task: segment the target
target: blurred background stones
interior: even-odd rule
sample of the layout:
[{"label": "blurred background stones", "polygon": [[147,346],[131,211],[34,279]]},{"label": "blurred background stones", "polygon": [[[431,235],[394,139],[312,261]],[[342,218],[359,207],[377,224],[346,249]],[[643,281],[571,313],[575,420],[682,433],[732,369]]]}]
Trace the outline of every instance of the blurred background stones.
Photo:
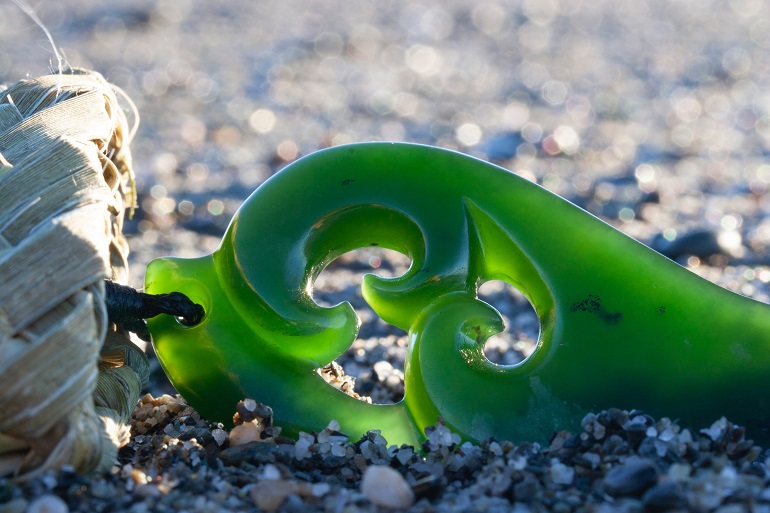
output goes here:
[{"label": "blurred background stones", "polygon": [[[452,148],[492,161],[564,197],[712,281],[757,300],[768,301],[770,225],[766,192],[770,183],[770,4],[760,0],[597,1],[535,0],[345,2],[194,2],[190,0],[124,1],[40,1],[34,6],[73,66],[93,68],[126,91],[141,112],[141,124],[132,148],[138,177],[138,210],[126,230],[130,239],[132,284],[140,288],[146,263],[166,253],[189,258],[214,251],[233,213],[252,190],[290,161],[326,146],[369,140],[409,141]],[[321,304],[350,300],[365,319],[360,339],[342,362],[368,394],[398,398],[398,387],[391,387],[403,361],[404,334],[367,311],[358,289],[362,272],[402,273],[409,261],[387,252],[356,252],[333,263],[317,282],[316,297]],[[46,73],[53,55],[41,31],[9,1],[0,12],[0,82]],[[507,335],[486,344],[490,359],[512,364],[530,353],[538,332],[537,318],[525,299],[501,283],[481,291],[508,321]]]}]

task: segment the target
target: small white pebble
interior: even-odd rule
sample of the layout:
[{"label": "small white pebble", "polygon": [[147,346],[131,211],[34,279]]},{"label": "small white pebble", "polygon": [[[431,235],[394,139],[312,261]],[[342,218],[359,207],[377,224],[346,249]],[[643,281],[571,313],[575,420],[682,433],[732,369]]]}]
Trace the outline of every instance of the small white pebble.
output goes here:
[{"label": "small white pebble", "polygon": [[262,474],[258,477],[262,480],[277,480],[281,479],[281,474],[279,469],[275,465],[271,464],[267,464],[263,469]]},{"label": "small white pebble", "polygon": [[550,467],[550,474],[552,479],[554,483],[559,484],[566,485],[570,485],[573,481],[575,472],[574,469],[562,463],[556,463]]},{"label": "small white pebble", "polygon": [[390,467],[381,465],[372,465],[367,468],[362,478],[361,485],[361,491],[368,500],[376,505],[388,508],[399,509],[407,508],[413,505],[415,498],[414,493],[402,475],[398,472]]},{"label": "small white pebble", "polygon": [[518,455],[509,460],[509,465],[511,465],[514,470],[523,470],[527,467],[528,460],[525,456]]},{"label": "small white pebble", "polygon": [[316,483],[311,485],[310,489],[312,497],[321,497],[325,495],[330,492],[331,488],[328,483]]},{"label": "small white pebble", "polygon": [[361,453],[366,459],[371,459],[374,453],[374,448],[372,443],[368,440],[365,440],[361,443],[360,448]]},{"label": "small white pebble", "polygon": [[218,446],[222,446],[228,438],[227,432],[222,429],[217,428],[211,431],[212,436],[215,440]]},{"label": "small white pebble", "polygon": [[662,431],[659,436],[660,440],[664,442],[667,442],[673,439],[676,435],[675,431],[670,427],[668,427]]},{"label": "small white pebble", "polygon": [[714,441],[716,441],[722,434],[726,428],[727,421],[725,417],[721,417],[720,419],[716,421],[707,429],[702,429],[701,433],[706,435]]},{"label": "small white pebble", "polygon": [[386,445],[387,441],[386,440],[381,434],[380,430],[372,430],[374,431],[370,431],[370,433],[375,433],[373,443],[376,445],[382,446]]},{"label": "small white pebble", "polygon": [[722,485],[729,489],[734,488],[738,479],[738,473],[733,466],[729,465],[724,467],[720,472],[719,475]]},{"label": "small white pebble", "polygon": [[334,456],[341,457],[345,457],[346,453],[346,447],[341,444],[337,443],[333,443],[335,444],[331,444],[331,454]]},{"label": "small white pebble", "polygon": [[601,458],[598,454],[591,452],[587,452],[583,454],[583,458],[590,463],[592,469],[596,469],[601,462]]},{"label": "small white pebble", "polygon": [[496,456],[501,456],[502,454],[502,448],[498,442],[494,441],[489,444],[489,452]]},{"label": "small white pebble", "polygon": [[409,460],[411,459],[414,454],[413,448],[409,447],[399,449],[395,456],[402,465],[406,465]]},{"label": "small white pebble", "polygon": [[690,476],[692,468],[689,464],[683,463],[673,463],[669,468],[667,474],[670,479],[674,481],[683,481],[687,480]]},{"label": "small white pebble", "polygon": [[51,472],[47,472],[40,478],[45,485],[48,489],[52,489],[56,487],[58,483],[55,474]]},{"label": "small white pebble", "polygon": [[310,453],[309,449],[311,445],[311,442],[304,438],[300,438],[294,445],[295,458],[300,461],[306,458],[310,457]]},{"label": "small white pebble", "polygon": [[44,495],[33,501],[29,506],[26,513],[68,513],[69,509],[66,503],[60,498],[54,495]]},{"label": "small white pebble", "polygon": [[341,444],[347,442],[349,438],[347,435],[337,435],[333,436],[329,436],[328,442]]},{"label": "small white pebble", "polygon": [[589,413],[582,419],[581,424],[586,432],[591,432],[594,424],[596,420],[596,415],[592,413]]}]

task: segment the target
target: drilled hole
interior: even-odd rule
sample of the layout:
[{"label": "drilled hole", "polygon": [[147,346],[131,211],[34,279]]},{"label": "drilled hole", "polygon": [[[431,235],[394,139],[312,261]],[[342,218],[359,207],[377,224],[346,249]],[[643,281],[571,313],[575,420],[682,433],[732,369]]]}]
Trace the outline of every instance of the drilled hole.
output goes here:
[{"label": "drilled hole", "polygon": [[188,328],[196,326],[201,323],[188,320],[183,317],[179,316],[174,317],[178,323],[182,326]]},{"label": "drilled hole", "polygon": [[484,354],[491,362],[501,365],[513,365],[521,362],[531,355],[536,346],[540,331],[540,324],[539,319],[533,307],[529,301],[519,290],[507,283],[499,280],[491,280],[481,285],[478,290],[478,298],[496,308],[503,318],[506,327],[504,331],[489,338],[486,342],[484,348]]},{"label": "drilled hole", "polygon": [[[361,289],[362,278],[365,274],[373,273],[383,277],[393,277],[403,275],[412,263],[409,258],[398,252],[381,248],[363,248],[343,254],[328,265],[314,282],[313,295],[315,302],[321,306],[331,306],[347,301],[352,305],[361,320],[359,335],[351,347],[332,364],[333,368],[320,369],[321,374],[334,386],[347,392],[350,388],[363,399],[368,398],[375,404],[391,404],[402,400],[404,391],[403,370],[406,353],[407,337],[403,330],[384,321],[374,312],[362,296]],[[340,377],[340,368],[345,373]]]}]

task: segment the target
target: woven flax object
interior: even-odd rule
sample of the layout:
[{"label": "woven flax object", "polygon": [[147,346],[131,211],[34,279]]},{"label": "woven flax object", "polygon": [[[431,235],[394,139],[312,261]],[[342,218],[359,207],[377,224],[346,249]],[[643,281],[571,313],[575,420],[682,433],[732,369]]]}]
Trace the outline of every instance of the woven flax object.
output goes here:
[{"label": "woven flax object", "polygon": [[0,476],[11,474],[21,480],[67,464],[82,472],[110,467],[127,435],[127,421],[147,376],[146,358],[123,333],[108,324],[104,303],[104,278],[123,283],[127,282],[127,244],[122,235],[123,219],[133,177],[128,146],[130,131],[126,116],[119,106],[115,90],[97,73],[75,70],[19,82],[0,93]]}]

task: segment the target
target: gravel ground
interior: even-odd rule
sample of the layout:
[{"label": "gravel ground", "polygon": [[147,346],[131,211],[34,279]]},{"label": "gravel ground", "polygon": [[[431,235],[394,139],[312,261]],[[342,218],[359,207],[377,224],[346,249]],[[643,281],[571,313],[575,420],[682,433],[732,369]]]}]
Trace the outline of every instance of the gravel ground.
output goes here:
[{"label": "gravel ground", "polygon": [[[98,70],[132,97],[143,119],[132,147],[138,179],[138,212],[127,228],[131,250],[132,284],[140,288],[146,263],[159,255],[196,256],[214,251],[231,215],[254,188],[288,162],[323,147],[354,141],[401,140],[452,148],[493,161],[552,190],[725,288],[767,302],[770,273],[768,202],[770,134],[770,5],[760,0],[596,1],[537,0],[469,2],[456,1],[306,2],[240,2],[48,0],[34,6],[72,65]],[[624,511],[679,509],[726,512],[770,509],[770,474],[761,451],[742,439],[742,430],[719,418],[699,432],[635,412],[599,412],[586,418],[582,433],[556,435],[550,447],[490,441],[477,446],[461,445],[438,425],[420,456],[407,448],[390,448],[373,433],[363,440],[344,440],[332,428],[294,443],[267,429],[266,443],[234,445],[231,434],[201,419],[176,397],[155,363],[152,383],[135,416],[134,437],[109,476],[80,477],[65,471],[19,487],[0,481],[0,511],[128,511],[217,511],[262,510],[373,511],[378,500],[364,484],[392,482],[392,496],[415,501],[413,511],[495,510]],[[363,272],[400,273],[409,261],[391,252],[366,250],[344,255],[319,277],[315,288],[318,302],[352,301],[364,322],[359,340],[339,362],[356,381],[356,391],[381,403],[399,399],[405,346],[403,332],[379,320],[362,302],[357,287]],[[9,1],[0,11],[0,83],[45,73],[53,54],[40,30]],[[530,354],[539,324],[528,302],[509,287],[490,282],[481,292],[508,319],[508,330],[487,344],[488,357],[511,364]],[[366,468],[395,468],[399,477],[383,474],[365,479]],[[269,422],[259,416],[243,423],[261,431]]]}]

